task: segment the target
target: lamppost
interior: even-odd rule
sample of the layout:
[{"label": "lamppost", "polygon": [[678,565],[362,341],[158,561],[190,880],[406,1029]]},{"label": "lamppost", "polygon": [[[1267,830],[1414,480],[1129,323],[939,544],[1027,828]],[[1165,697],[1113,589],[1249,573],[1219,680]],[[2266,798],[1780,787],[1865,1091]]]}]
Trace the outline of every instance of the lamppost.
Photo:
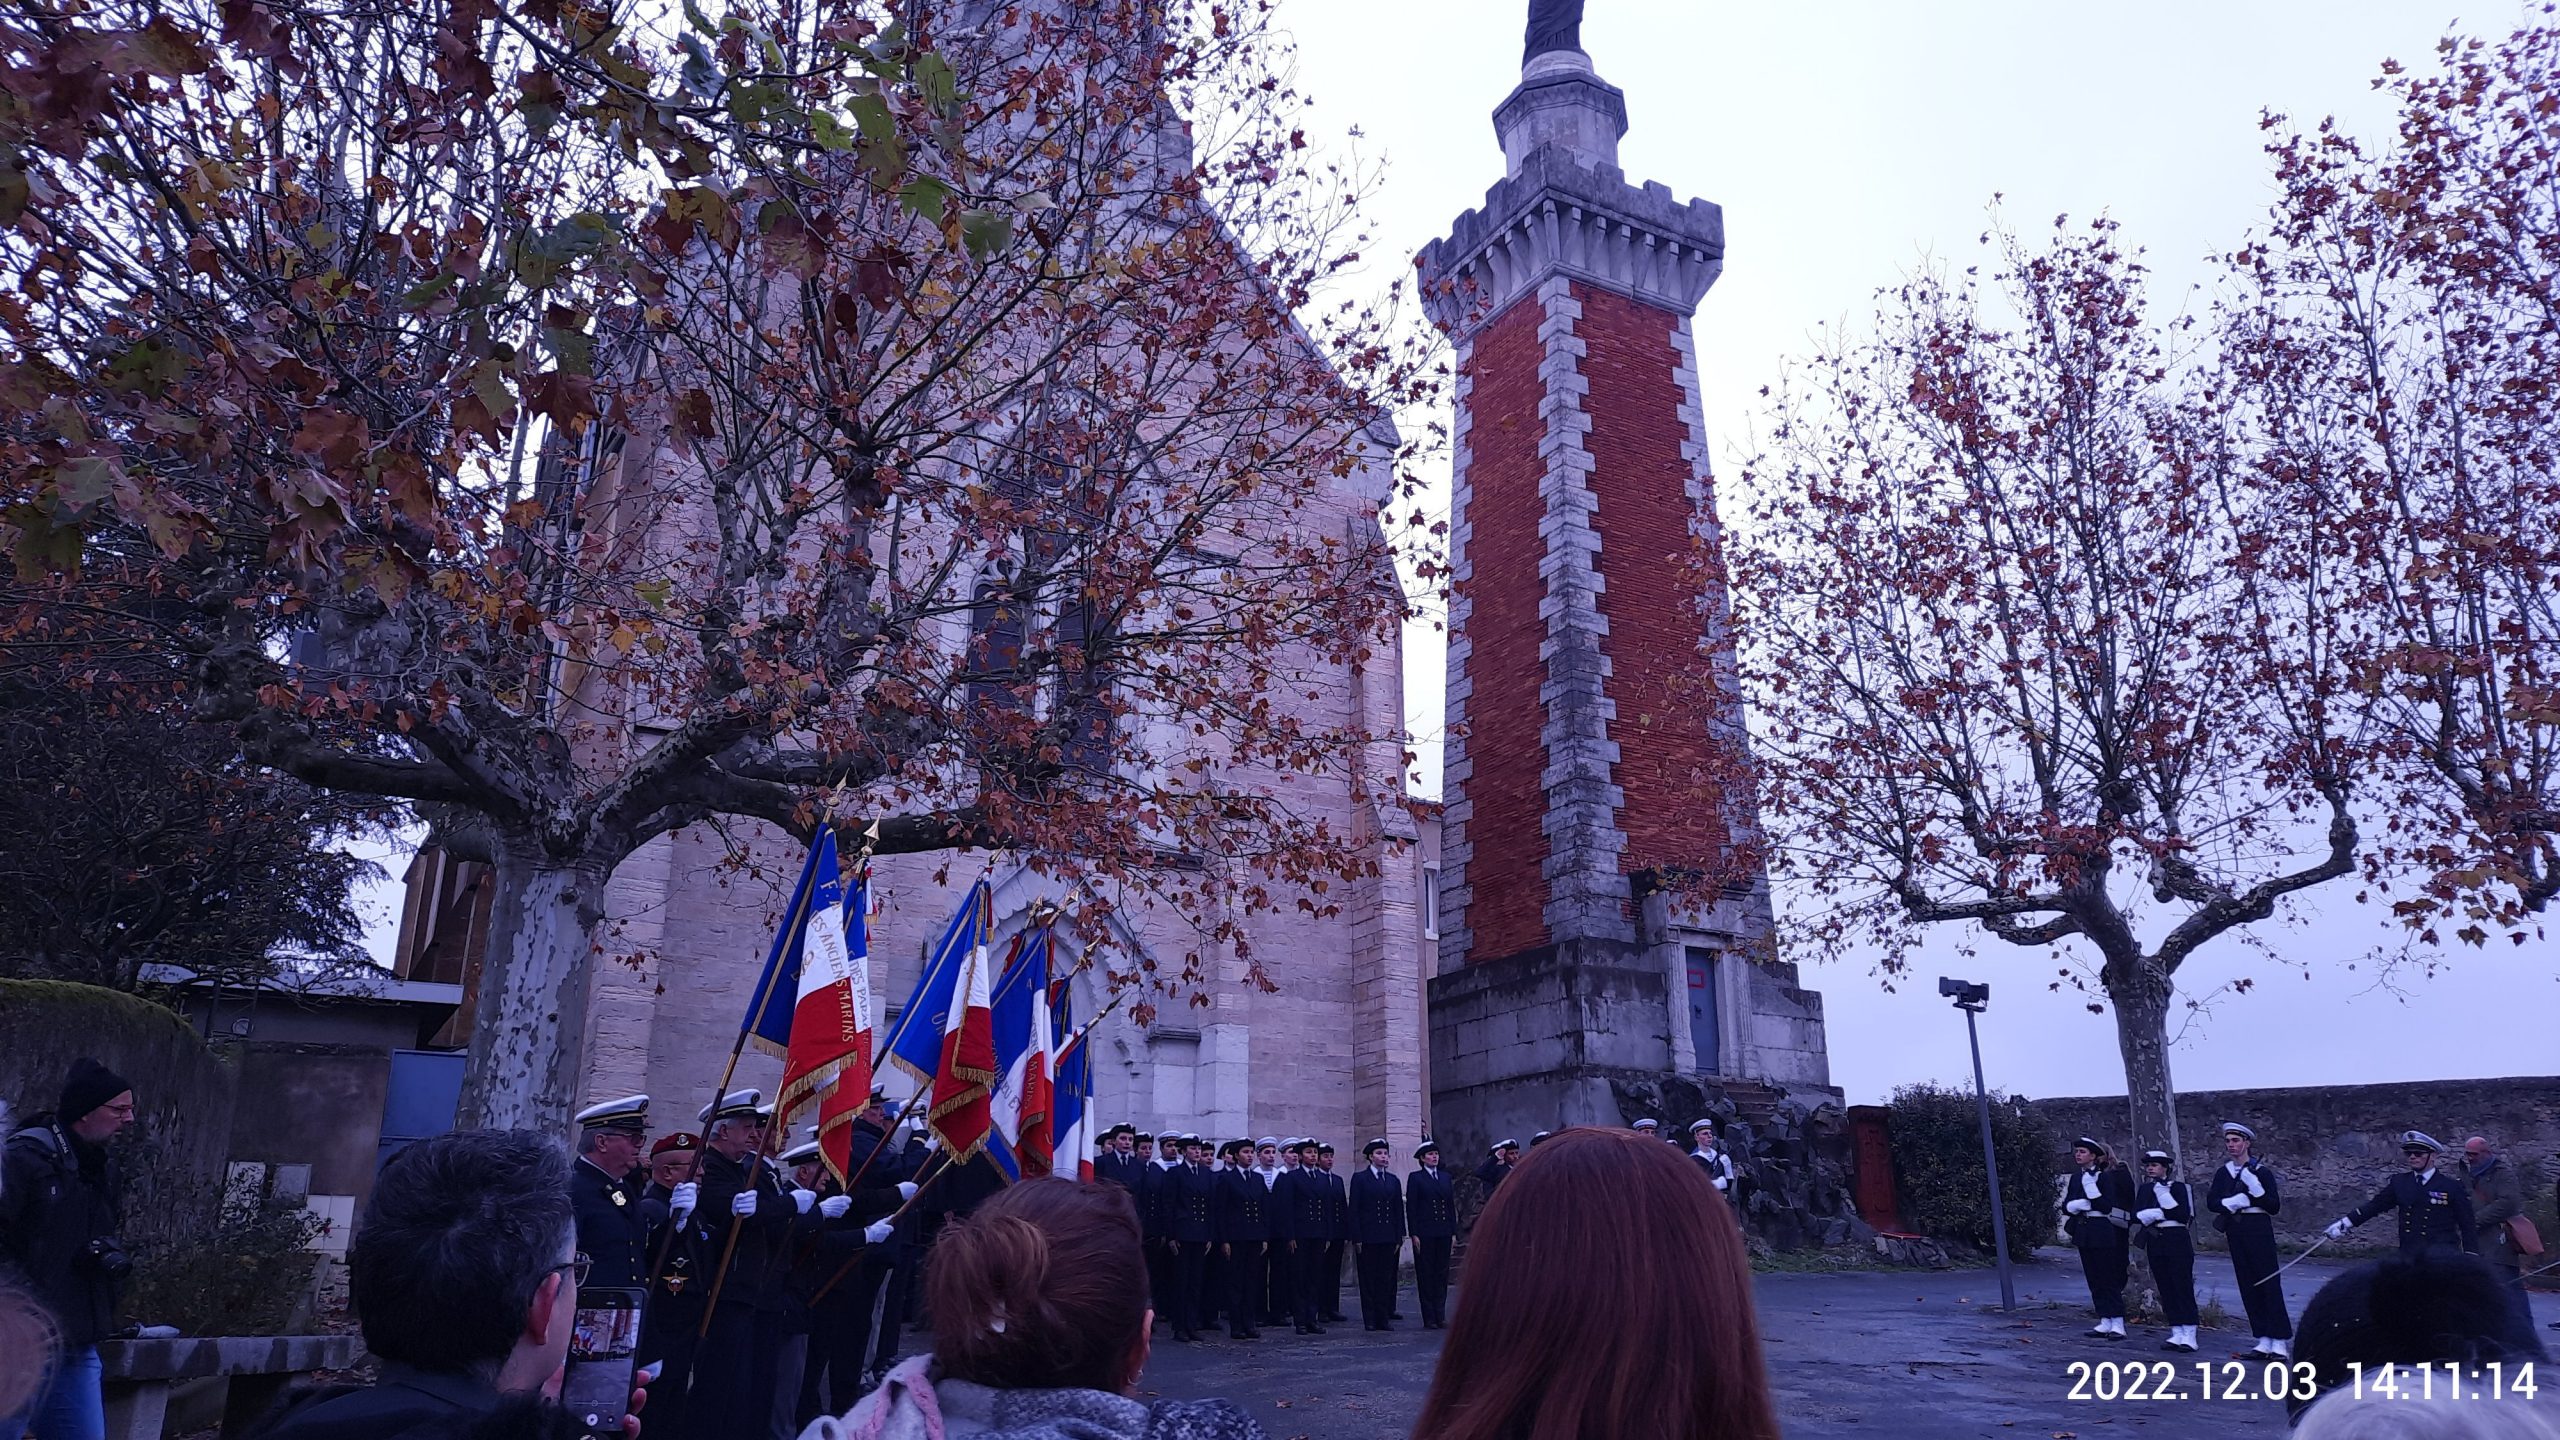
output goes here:
[{"label": "lamppost", "polygon": [[1989,985],[1941,977],[1938,984],[1941,995],[1953,999],[1957,1008],[1965,1012],[1974,1071],[1979,1120],[1989,1185],[1995,1244],[2004,1311],[2013,1313],[2016,1307],[2011,1262],[2007,1240],[1990,1109],[1984,1079],[1975,1017],[1988,1005]]}]

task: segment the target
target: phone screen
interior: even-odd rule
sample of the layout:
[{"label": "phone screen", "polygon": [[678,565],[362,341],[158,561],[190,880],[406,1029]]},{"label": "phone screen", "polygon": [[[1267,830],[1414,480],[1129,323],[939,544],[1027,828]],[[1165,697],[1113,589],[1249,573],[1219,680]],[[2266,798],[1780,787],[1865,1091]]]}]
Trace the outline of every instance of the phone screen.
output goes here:
[{"label": "phone screen", "polygon": [[580,1288],[560,1402],[565,1411],[590,1435],[619,1435],[629,1405],[640,1333],[643,1291],[625,1288]]}]

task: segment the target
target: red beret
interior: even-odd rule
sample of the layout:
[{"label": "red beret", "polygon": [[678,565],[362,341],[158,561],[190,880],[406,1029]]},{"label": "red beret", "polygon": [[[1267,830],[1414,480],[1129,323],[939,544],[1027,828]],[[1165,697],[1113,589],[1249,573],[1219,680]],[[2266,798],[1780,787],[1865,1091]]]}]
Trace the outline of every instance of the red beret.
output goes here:
[{"label": "red beret", "polygon": [[700,1141],[694,1133],[678,1131],[663,1136],[652,1145],[649,1153],[652,1160],[668,1152],[691,1152],[700,1148]]}]

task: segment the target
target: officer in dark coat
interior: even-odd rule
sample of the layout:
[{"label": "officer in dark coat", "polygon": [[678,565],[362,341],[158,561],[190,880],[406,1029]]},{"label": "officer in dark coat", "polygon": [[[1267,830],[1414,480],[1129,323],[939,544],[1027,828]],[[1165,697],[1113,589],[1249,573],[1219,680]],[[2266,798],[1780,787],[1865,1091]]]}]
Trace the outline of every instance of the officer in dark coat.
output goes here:
[{"label": "officer in dark coat", "polygon": [[2254,1155],[2254,1131],[2239,1122],[2226,1122],[2221,1128],[2226,1159],[2209,1181],[2205,1204],[2228,1243],[2236,1284],[2255,1339],[2254,1353],[2289,1357],[2293,1330],[2283,1292],[2272,1218],[2282,1210],[2278,1172]]},{"label": "officer in dark coat", "polygon": [[1371,1331],[1390,1331],[1397,1283],[1397,1257],[1407,1234],[1402,1187],[1388,1166],[1392,1147],[1381,1137],[1364,1146],[1365,1166],[1349,1178],[1349,1237],[1355,1248],[1364,1328]]},{"label": "officer in dark coat", "polygon": [[2130,1174],[2114,1160],[2104,1143],[2085,1135],[2076,1139],[2072,1153],[2077,1168],[2065,1182],[2064,1200],[2065,1222],[2078,1251],[2098,1319],[2088,1334],[2097,1338],[2125,1339],[2123,1293],[2129,1266],[2129,1229],[2133,1222],[2133,1188]]},{"label": "officer in dark coat", "polygon": [[2143,1154],[2144,1180],[2135,1186],[2135,1216],[2160,1294],[2163,1316],[2171,1324],[2171,1334],[2164,1344],[2165,1349],[2191,1353],[2196,1350],[2199,1318],[2193,1283],[2194,1255],[2192,1228],[2197,1214],[2190,1186],[2173,1177],[2174,1159],[2166,1150],[2150,1149]]},{"label": "officer in dark coat", "polygon": [[1218,1177],[1209,1167],[1206,1141],[1194,1134],[1180,1136],[1181,1163],[1169,1174],[1165,1233],[1174,1253],[1174,1339],[1186,1342],[1196,1340],[1205,1323],[1205,1287],[1209,1255],[1217,1240]]},{"label": "officer in dark coat", "polygon": [[688,1407],[696,1436],[756,1436],[769,1426],[776,1391],[784,1306],[780,1286],[784,1248],[800,1207],[783,1192],[778,1173],[761,1152],[765,1131],[760,1090],[732,1091],[701,1114],[709,1134],[700,1167],[698,1212],[712,1269],[704,1281],[710,1326],[698,1345]]},{"label": "officer in dark coat", "polygon": [[643,1309],[641,1338],[636,1354],[637,1365],[661,1364],[661,1374],[650,1387],[649,1422],[655,1435],[686,1437],[685,1400],[690,1387],[709,1270],[717,1255],[706,1255],[694,1176],[702,1145],[692,1132],[675,1132],[656,1140],[649,1150],[649,1179],[636,1206],[647,1229],[646,1245],[653,1279]]},{"label": "officer in dark coat", "polygon": [[[1251,1165],[1234,1165],[1219,1174],[1219,1198],[1216,1211],[1217,1235],[1228,1287],[1228,1326],[1231,1339],[1257,1339],[1263,1307],[1268,1248],[1278,1232],[1276,1209],[1264,1177]],[[1237,1141],[1228,1152],[1233,1157],[1248,1147]]]},{"label": "officer in dark coat", "polygon": [[2332,1239],[2388,1211],[2399,1211],[2399,1247],[2404,1254],[2438,1246],[2476,1254],[2475,1231],[2467,1179],[2456,1172],[2439,1170],[2437,1160],[2441,1147],[2425,1133],[2411,1130],[2400,1136],[2407,1170],[2390,1178],[2372,1200],[2329,1225],[2325,1233]]},{"label": "officer in dark coat", "polygon": [[637,1166],[646,1129],[649,1097],[644,1094],[611,1099],[578,1112],[573,1121],[580,1127],[577,1160],[572,1164],[570,1183],[578,1250],[590,1258],[586,1285],[598,1288],[645,1288],[648,1279],[647,1226],[640,1210],[638,1190],[627,1180]]},{"label": "officer in dark coat", "polygon": [[1487,1199],[1518,1162],[1520,1147],[1516,1139],[1504,1139],[1490,1147],[1488,1158],[1474,1171],[1475,1177],[1483,1184]]},{"label": "officer in dark coat", "polygon": [[1457,1231],[1457,1206],[1454,1180],[1441,1168],[1438,1143],[1427,1138],[1413,1152],[1419,1167],[1407,1178],[1405,1194],[1406,1228],[1414,1243],[1417,1289],[1424,1329],[1433,1330],[1444,1328],[1451,1251]]}]

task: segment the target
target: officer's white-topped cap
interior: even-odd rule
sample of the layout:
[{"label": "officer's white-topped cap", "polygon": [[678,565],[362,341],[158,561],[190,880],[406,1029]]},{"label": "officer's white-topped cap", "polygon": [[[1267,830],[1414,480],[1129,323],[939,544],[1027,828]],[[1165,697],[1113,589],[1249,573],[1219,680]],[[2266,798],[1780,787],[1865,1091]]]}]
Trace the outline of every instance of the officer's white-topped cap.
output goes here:
[{"label": "officer's white-topped cap", "polygon": [[625,1130],[635,1133],[644,1131],[650,1097],[644,1094],[636,1094],[598,1103],[579,1112],[573,1117],[576,1124],[585,1129],[604,1129]]},{"label": "officer's white-topped cap", "polygon": [[821,1151],[818,1141],[811,1139],[800,1143],[783,1152],[779,1157],[781,1162],[788,1165],[794,1165],[814,1161],[820,1158]]},{"label": "officer's white-topped cap", "polygon": [[2254,1143],[2255,1138],[2254,1131],[2245,1125],[2238,1122],[2224,1122],[2220,1128],[2222,1133],[2226,1135],[2237,1135],[2244,1139]]},{"label": "officer's white-topped cap", "polygon": [[1701,1118],[1690,1127],[1689,1133],[1694,1136],[1702,1132],[1712,1133],[1715,1127],[1711,1118]]},{"label": "officer's white-topped cap", "polygon": [[1381,1149],[1392,1149],[1389,1141],[1382,1136],[1371,1140],[1364,1145],[1363,1150],[1364,1154]]},{"label": "officer's white-topped cap", "polygon": [[757,1114],[763,1098],[760,1090],[751,1088],[731,1091],[714,1104],[700,1111],[697,1118],[706,1123],[720,1119]]},{"label": "officer's white-topped cap", "polygon": [[2090,1150],[2094,1153],[2105,1154],[2111,1153],[2105,1143],[2093,1137],[2086,1135],[2081,1135],[2074,1140],[2074,1148],[2085,1148]]},{"label": "officer's white-topped cap", "polygon": [[1658,1128],[1659,1121],[1651,1117],[1644,1117],[1634,1122],[1632,1128],[1639,1130],[1652,1130]]},{"label": "officer's white-topped cap", "polygon": [[1173,1141],[1179,1143],[1183,1138],[1183,1133],[1175,1130],[1168,1130],[1158,1133],[1155,1138],[1160,1142],[1165,1141]]},{"label": "officer's white-topped cap", "polygon": [[1277,1137],[1267,1136],[1259,1138],[1255,1143],[1256,1148],[1275,1148],[1281,1143]]},{"label": "officer's white-topped cap", "polygon": [[2441,1153],[2444,1149],[2439,1143],[2425,1133],[2413,1129],[2403,1132],[2400,1138],[2400,1145],[2404,1152],[2422,1150],[2432,1153]]},{"label": "officer's white-topped cap", "polygon": [[1497,1153],[1503,1149],[1518,1148],[1518,1140],[1507,1138],[1496,1142],[1490,1147],[1491,1153]]},{"label": "officer's white-topped cap", "polygon": [[2146,1149],[2141,1156],[2146,1163],[2158,1163],[2164,1166],[2172,1166],[2174,1162],[2169,1153],[2163,1149]]},{"label": "officer's white-topped cap", "polygon": [[1425,1154],[1437,1153],[1440,1148],[1437,1141],[1426,1136],[1415,1148],[1412,1153],[1414,1158],[1418,1160]]}]

